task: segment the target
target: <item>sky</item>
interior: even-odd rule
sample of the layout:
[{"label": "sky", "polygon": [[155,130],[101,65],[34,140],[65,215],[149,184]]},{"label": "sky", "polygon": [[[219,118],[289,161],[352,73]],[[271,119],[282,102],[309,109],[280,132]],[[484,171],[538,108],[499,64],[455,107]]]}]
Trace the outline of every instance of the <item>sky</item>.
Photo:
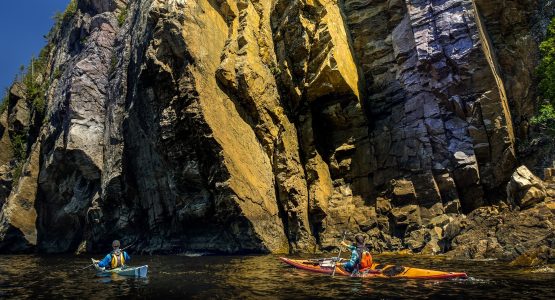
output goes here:
[{"label": "sky", "polygon": [[57,11],[64,11],[70,0],[8,0],[2,2],[2,6],[0,10],[0,96],[3,96],[6,88],[10,86],[19,70],[21,65],[27,65],[30,61],[32,56],[37,56],[42,48],[46,44],[43,36],[47,34],[54,23],[53,17]]}]

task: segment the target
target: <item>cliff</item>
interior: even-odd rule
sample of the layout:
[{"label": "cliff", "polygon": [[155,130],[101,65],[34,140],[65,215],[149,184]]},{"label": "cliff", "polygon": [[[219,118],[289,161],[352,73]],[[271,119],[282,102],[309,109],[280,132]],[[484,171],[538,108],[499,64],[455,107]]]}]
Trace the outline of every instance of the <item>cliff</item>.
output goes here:
[{"label": "cliff", "polygon": [[[522,164],[537,172],[549,166],[555,158],[551,140],[534,154],[524,156],[518,147],[530,139],[526,121],[535,113],[537,92],[534,71],[540,59],[538,47],[554,10],[551,1],[390,0],[386,1],[354,0],[107,0],[73,0],[51,33],[41,59],[45,67],[10,89],[7,108],[0,117],[0,252],[53,252],[102,251],[116,237],[134,245],[136,251],[167,252],[194,250],[221,252],[309,252],[334,249],[344,230],[364,233],[373,251],[409,250],[434,254],[449,251],[456,256],[514,258],[542,244],[553,249],[553,184],[533,176]],[[531,233],[534,242],[521,243]],[[42,87],[33,94],[28,85]]]}]

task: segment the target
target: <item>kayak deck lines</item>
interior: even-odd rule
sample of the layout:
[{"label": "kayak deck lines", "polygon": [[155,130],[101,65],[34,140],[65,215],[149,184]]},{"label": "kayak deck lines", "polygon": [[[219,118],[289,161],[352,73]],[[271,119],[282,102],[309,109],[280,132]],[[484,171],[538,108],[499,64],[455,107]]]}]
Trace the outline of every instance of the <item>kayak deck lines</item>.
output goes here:
[{"label": "kayak deck lines", "polygon": [[364,269],[354,273],[347,272],[339,263],[334,267],[335,260],[331,259],[291,259],[283,257],[279,259],[291,266],[304,270],[317,273],[332,274],[335,267],[335,274],[346,276],[368,278],[393,278],[416,279],[441,279],[464,278],[468,277],[466,273],[460,272],[447,272],[439,271],[392,265],[384,265],[375,263],[369,268]]}]

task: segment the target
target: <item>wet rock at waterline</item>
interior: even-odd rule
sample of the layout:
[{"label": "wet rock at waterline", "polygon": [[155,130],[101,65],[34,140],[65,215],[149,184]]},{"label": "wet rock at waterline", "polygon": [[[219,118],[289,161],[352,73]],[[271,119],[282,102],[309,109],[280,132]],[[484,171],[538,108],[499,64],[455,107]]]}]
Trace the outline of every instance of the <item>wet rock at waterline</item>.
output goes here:
[{"label": "wet rock at waterline", "polygon": [[[555,202],[551,200],[547,202],[543,202],[525,210],[510,210],[506,207],[500,206],[486,207],[475,210],[457,225],[458,232],[450,242],[450,249],[449,256],[476,259],[493,258],[522,261],[519,257],[527,253],[532,253],[537,249],[544,247],[552,248],[554,244],[555,220]],[[534,254],[527,254],[528,258]]]},{"label": "wet rock at waterline", "polygon": [[[48,36],[49,42],[39,59],[44,66],[11,88],[6,109],[0,116],[0,251],[81,252],[103,251],[115,237],[143,252],[207,251],[212,252],[310,252],[335,249],[344,231],[364,234],[372,251],[408,250],[417,253],[513,259],[535,247],[552,247],[546,234],[552,229],[553,184],[542,181],[521,165],[517,144],[528,135],[520,120],[531,117],[534,105],[533,70],[539,59],[537,46],[548,18],[543,1],[523,6],[512,0],[502,6],[483,1],[366,1],[297,0],[249,1],[79,0]],[[515,26],[497,22],[502,16],[515,18]],[[530,163],[530,171],[544,166]],[[536,162],[531,154],[524,161]]]}]

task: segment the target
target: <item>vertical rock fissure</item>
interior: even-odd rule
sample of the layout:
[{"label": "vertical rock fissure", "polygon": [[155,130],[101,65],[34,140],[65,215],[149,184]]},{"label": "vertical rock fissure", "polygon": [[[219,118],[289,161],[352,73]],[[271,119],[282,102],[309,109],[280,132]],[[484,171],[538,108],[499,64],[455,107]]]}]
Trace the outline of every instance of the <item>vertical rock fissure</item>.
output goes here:
[{"label": "vertical rock fissure", "polygon": [[287,194],[283,195],[282,194],[279,183],[279,179],[276,174],[280,174],[278,168],[279,164],[277,160],[279,154],[278,152],[279,150],[277,146],[281,137],[282,131],[283,129],[280,125],[279,131],[274,142],[274,152],[272,156],[272,168],[274,176],[275,186],[275,198],[276,196],[279,211],[279,215],[283,225],[284,229],[288,236],[289,253],[293,249],[292,246],[291,241],[293,238],[291,235],[291,228],[290,230],[288,211],[286,205],[281,199],[284,199],[281,197],[287,197]]},{"label": "vertical rock fissure", "polygon": [[494,50],[493,45],[483,22],[483,20],[475,0],[471,0],[478,30],[482,46],[483,51],[495,79],[503,109],[506,125],[508,127],[508,131],[511,144],[514,144],[515,139],[512,119],[506,92],[503,80],[501,76],[501,72]]}]

